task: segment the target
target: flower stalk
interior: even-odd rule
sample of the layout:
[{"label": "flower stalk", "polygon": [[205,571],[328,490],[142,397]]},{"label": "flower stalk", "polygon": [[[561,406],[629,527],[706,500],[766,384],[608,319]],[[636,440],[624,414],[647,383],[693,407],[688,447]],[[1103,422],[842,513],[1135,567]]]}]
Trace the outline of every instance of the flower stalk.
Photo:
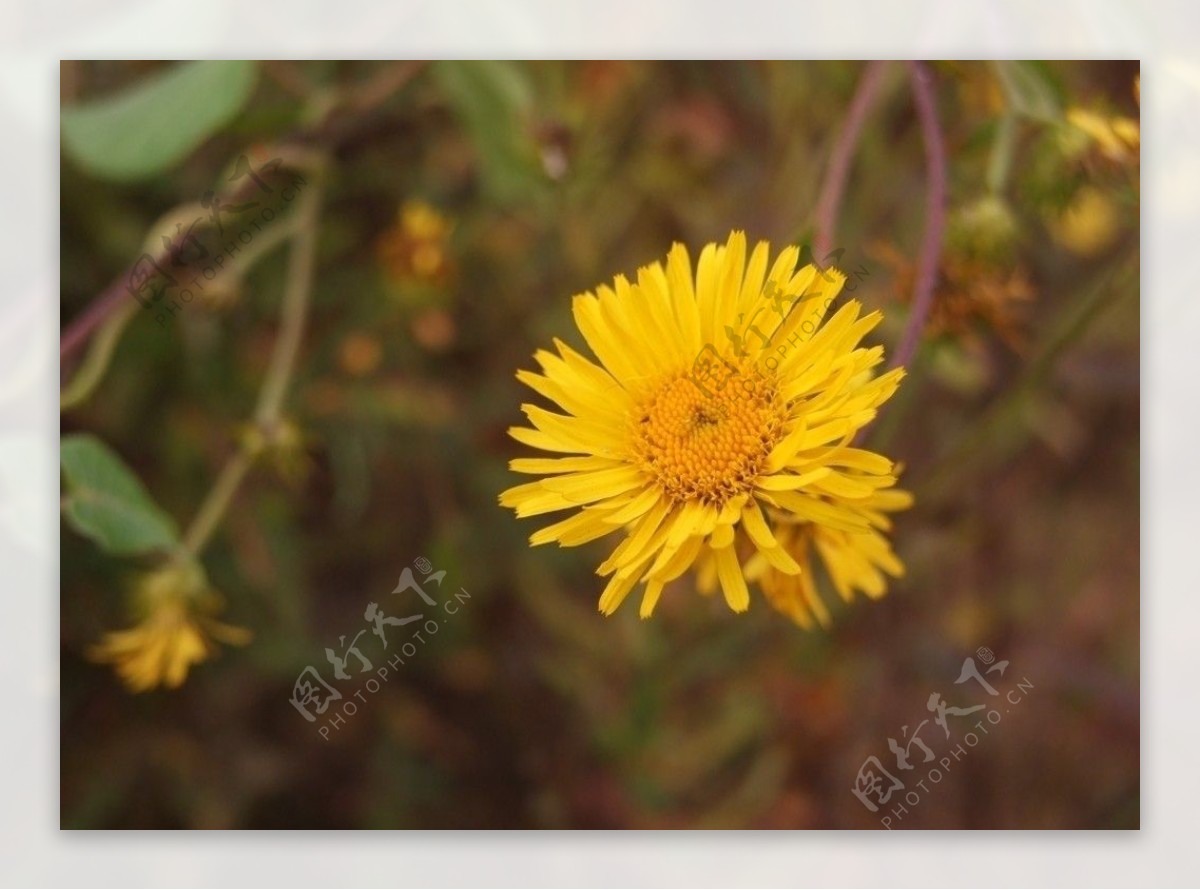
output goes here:
[{"label": "flower stalk", "polygon": [[318,169],[313,173],[314,182],[306,193],[291,240],[289,263],[281,312],[281,327],[259,395],[253,422],[262,437],[243,437],[236,453],[228,459],[184,536],[184,551],[189,558],[197,558],[227,511],[242,482],[265,444],[271,442],[281,425],[283,405],[295,368],[310,304],[315,267],[317,234],[323,170]]}]

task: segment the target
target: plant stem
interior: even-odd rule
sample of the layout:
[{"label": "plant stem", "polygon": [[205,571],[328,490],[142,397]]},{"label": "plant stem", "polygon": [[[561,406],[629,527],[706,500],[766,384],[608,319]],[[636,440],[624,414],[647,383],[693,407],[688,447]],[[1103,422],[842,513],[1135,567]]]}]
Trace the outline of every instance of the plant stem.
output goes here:
[{"label": "plant stem", "polygon": [[126,326],[136,313],[137,303],[130,301],[123,304],[100,328],[83,362],[68,385],[63,390],[60,397],[60,411],[65,411],[73,408],[85,401],[102,379],[109,365],[117,343]]},{"label": "plant stem", "polygon": [[354,91],[350,98],[350,104],[359,112],[367,111],[381,104],[408,83],[428,63],[418,60],[410,60],[390,63]]},{"label": "plant stem", "polygon": [[914,99],[923,134],[928,175],[926,198],[925,228],[914,289],[912,308],[905,331],[891,363],[891,367],[904,366],[910,362],[923,332],[932,305],[944,232],[947,180],[945,151],[929,71],[923,64],[915,61],[908,63]]},{"label": "plant stem", "polygon": [[255,417],[257,423],[264,428],[273,426],[279,419],[286,390],[292,375],[301,342],[311,294],[316,250],[316,217],[319,200],[320,183],[316,182],[293,236],[281,320],[281,329],[259,399]]},{"label": "plant stem", "polygon": [[[270,441],[280,421],[284,397],[294,371],[309,306],[315,265],[318,213],[320,204],[323,172],[319,170],[313,174],[314,182],[306,194],[304,206],[298,210],[298,225],[293,235],[281,312],[281,327],[260,392],[255,414],[255,423],[264,440]],[[261,449],[245,438],[233,456],[228,459],[183,537],[185,550],[193,558],[197,558],[227,511],[237,491]]]},{"label": "plant stem", "polygon": [[252,465],[255,456],[242,447],[227,461],[186,532],[183,540],[184,548],[191,557],[198,557],[227,510],[242,481]]},{"label": "plant stem", "polygon": [[817,201],[815,215],[814,250],[817,257],[824,257],[829,251],[832,236],[836,228],[838,213],[850,167],[867,115],[876,101],[887,65],[886,61],[872,61],[867,64],[857,86],[840,133],[832,151],[828,170]]},{"label": "plant stem", "polygon": [[295,62],[283,60],[266,60],[259,63],[260,69],[272,80],[287,92],[300,99],[307,99],[313,91],[314,87],[305,74]]},{"label": "plant stem", "polygon": [[999,120],[989,159],[987,174],[987,185],[990,193],[994,195],[1002,194],[1008,182],[1016,142],[1017,128],[1017,117],[1010,109]]},{"label": "plant stem", "polygon": [[[109,366],[119,340],[131,320],[136,317],[138,304],[132,300],[126,300],[100,326],[82,364],[62,391],[60,398],[60,411],[66,411],[79,406],[90,396],[102,379]],[[261,257],[292,236],[297,226],[297,220],[274,225],[242,251],[240,257],[217,273],[216,282],[236,277],[253,266]],[[170,231],[173,222],[195,218],[197,204],[186,204],[174,209],[156,223],[146,241],[146,253],[154,250],[158,235]]]},{"label": "plant stem", "polygon": [[[90,302],[85,309],[67,325],[60,338],[60,366],[68,363],[112,313],[132,297],[128,288],[132,267],[125,270]],[[289,163],[306,164],[306,160],[336,145],[339,131],[319,127],[300,129],[281,139],[271,148]],[[370,90],[366,100],[369,104],[352,116],[359,119],[368,117],[374,106],[388,97],[383,87],[398,89],[420,70],[422,63],[414,63],[403,71],[389,69]],[[230,193],[230,200],[237,204],[255,191],[256,184],[248,179],[244,184]],[[170,250],[150,250],[154,263],[161,265],[169,259]]]}]

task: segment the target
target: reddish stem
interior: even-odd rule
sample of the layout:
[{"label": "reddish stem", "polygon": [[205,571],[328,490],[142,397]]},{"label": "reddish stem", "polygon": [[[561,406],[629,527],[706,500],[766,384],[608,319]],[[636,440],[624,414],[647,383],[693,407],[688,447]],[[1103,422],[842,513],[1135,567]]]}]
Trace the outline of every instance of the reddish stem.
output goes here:
[{"label": "reddish stem", "polygon": [[60,362],[67,362],[90,338],[93,333],[104,321],[124,300],[133,298],[127,289],[127,283],[132,270],[128,269],[95,298],[82,313],[71,321],[63,333],[60,342]]},{"label": "reddish stem", "polygon": [[826,256],[831,246],[830,239],[836,227],[838,213],[850,167],[865,121],[879,93],[887,63],[883,61],[873,61],[867,64],[855,90],[841,131],[832,151],[828,170],[817,202],[815,216],[814,251],[817,258]]},{"label": "reddish stem", "polygon": [[926,195],[925,227],[914,288],[912,307],[905,331],[890,367],[906,366],[912,358],[923,331],[932,305],[945,225],[945,210],[947,183],[945,148],[938,120],[931,73],[921,62],[908,62],[915,104],[923,135],[928,179]]}]

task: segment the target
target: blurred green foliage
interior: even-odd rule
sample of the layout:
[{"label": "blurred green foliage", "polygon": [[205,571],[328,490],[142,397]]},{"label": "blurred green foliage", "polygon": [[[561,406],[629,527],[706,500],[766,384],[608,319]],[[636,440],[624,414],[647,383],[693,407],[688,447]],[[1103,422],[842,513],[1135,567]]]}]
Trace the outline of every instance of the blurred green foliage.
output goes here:
[{"label": "blurred green foliage", "polygon": [[[986,645],[1036,688],[899,827],[1137,827],[1139,789],[1139,356],[1137,160],[1105,152],[1063,117],[1073,107],[1136,120],[1135,63],[935,63],[938,106],[949,155],[951,230],[935,318],[910,377],[871,433],[871,444],[902,460],[918,506],[898,521],[894,544],[910,570],[882,602],[838,607],[830,634],[803,634],[757,601],[740,617],[677,583],[648,623],[629,608],[606,620],[595,611],[604,541],[574,551],[527,547],[535,526],[496,506],[519,447],[505,436],[526,397],[512,375],[555,335],[583,348],[570,318],[570,296],[662,256],[675,239],[696,248],[737,228],[778,243],[805,238],[829,153],[863,65],[838,62],[437,62],[398,77],[393,63],[327,61],[199,68],[158,63],[73,62],[64,97],[61,226],[62,321],[68,326],[138,255],[156,219],[222,186],[234,159],[256,145],[319,151],[329,160],[310,313],[285,408],[299,438],[263,455],[201,558],[211,583],[228,599],[227,620],[254,630],[254,642],[197,667],[181,689],[132,695],[82,653],[123,621],[123,596],[154,557],[114,558],[64,522],[62,533],[62,824],[66,827],[879,827],[850,790],[866,756],[888,759],[887,739],[926,718],[929,693],[952,689],[963,659]],[[180,527],[191,519],[245,433],[278,333],[290,249],[282,245],[243,270],[237,293],[185,305],[164,324],[137,310],[92,397],[63,415],[67,518],[119,551],[140,551],[168,526],[107,454],[116,453]],[[869,270],[854,295],[887,315],[877,337],[891,349],[903,328],[923,215],[924,155],[903,69],[895,65],[863,135],[834,237],[849,267]],[[390,607],[397,577],[420,556],[447,573],[437,598],[464,587],[471,598],[327,740],[289,702],[297,675],[358,629],[368,601]],[[77,507],[84,485],[115,495],[146,524],[132,543]],[[77,459],[83,442],[109,481],[100,486]],[[431,209],[446,225],[425,225],[403,206]],[[203,92],[184,109],[169,87]]]},{"label": "blurred green foliage", "polygon": [[95,176],[117,180],[141,179],[160,174],[190,155],[201,143],[235,117],[253,93],[256,71],[254,63],[243,61],[186,62],[112,98],[64,108],[61,117],[63,147],[80,166]]},{"label": "blurred green foliage", "polygon": [[134,555],[157,550],[167,550],[179,543],[176,523],[155,504],[143,485],[108,447],[91,435],[78,434],[62,438],[61,461],[65,484],[64,517],[82,534],[91,538],[107,552],[117,555]]}]

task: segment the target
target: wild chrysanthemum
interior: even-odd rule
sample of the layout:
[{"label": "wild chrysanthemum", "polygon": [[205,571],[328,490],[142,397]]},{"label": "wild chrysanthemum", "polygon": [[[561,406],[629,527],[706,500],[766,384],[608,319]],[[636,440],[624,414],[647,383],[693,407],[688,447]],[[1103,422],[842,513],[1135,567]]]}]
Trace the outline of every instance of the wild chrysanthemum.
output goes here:
[{"label": "wild chrysanthemum", "polygon": [[[865,509],[878,514],[872,518],[876,526],[866,531],[853,532],[813,523],[796,523],[780,521],[775,530],[776,538],[801,566],[800,573],[790,574],[779,570],[757,554],[747,561],[747,577],[757,581],[768,602],[805,628],[811,628],[814,617],[821,626],[828,627],[831,616],[819,593],[814,577],[814,553],[819,557],[834,587],[843,600],[849,602],[858,591],[873,599],[883,596],[887,587],[886,575],[901,577],[905,568],[895,555],[883,531],[890,529],[890,521],[884,513],[907,508],[913,502],[909,493],[895,489],[877,491]],[[713,583],[702,570],[700,577],[701,590],[711,589]]]},{"label": "wild chrysanthemum", "polygon": [[102,642],[90,650],[89,658],[100,663],[110,663],[132,692],[147,691],[159,685],[175,688],[183,683],[191,666],[212,656],[216,650],[215,641],[242,646],[250,640],[250,631],[218,622],[214,617],[220,607],[220,597],[208,588],[202,568],[194,564],[172,564],[145,577],[135,590],[134,605],[138,623],[131,628],[106,634]]},{"label": "wild chrysanthemum", "polygon": [[852,446],[855,435],[894,392],[904,374],[902,368],[874,376],[884,351],[857,345],[882,318],[878,312],[862,316],[860,303],[852,300],[824,321],[846,278],[836,270],[797,265],[802,252],[789,246],[771,264],[768,245],[761,241],[748,256],[744,233],[734,232],[723,247],[711,243],[702,250],[694,273],[686,247],[674,244],[666,260],[640,269],[635,283],[623,277],[573,299],[574,317],[598,364],[556,339],[557,352],[536,352],[543,373],[518,372],[518,379],[563,409],[561,414],[531,404],[522,407],[533,427],[514,427],[509,434],[524,444],[559,456],[513,459],[511,469],[544,478],[506,490],[499,500],[522,517],[572,509],[571,515],[533,534],[530,543],[574,546],[623,530],[626,536],[597,571],[610,579],[599,600],[600,611],[611,615],[636,585],[645,583],[640,615],[649,617],[665,586],[697,564],[715,577],[730,608],[739,613],[750,605],[744,559],[760,572],[771,603],[800,622],[807,615],[777,583],[778,576],[803,576],[811,584],[802,535],[834,536],[842,582],[870,593],[883,592],[861,563],[900,571],[881,533],[890,527],[884,510],[902,506],[908,496],[894,490],[896,471],[890,459]]}]

